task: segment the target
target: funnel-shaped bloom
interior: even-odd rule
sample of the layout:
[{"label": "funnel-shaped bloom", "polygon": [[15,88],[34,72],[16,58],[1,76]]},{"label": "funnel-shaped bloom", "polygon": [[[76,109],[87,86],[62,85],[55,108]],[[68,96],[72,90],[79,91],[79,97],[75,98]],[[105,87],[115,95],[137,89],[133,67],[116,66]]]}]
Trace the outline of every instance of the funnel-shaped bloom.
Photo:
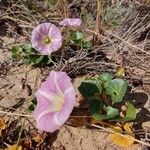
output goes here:
[{"label": "funnel-shaped bloom", "polygon": [[37,27],[36,26],[32,32],[31,41],[33,48],[34,48],[40,53],[46,55],[48,55],[55,51],[56,51],[61,47],[62,43],[62,36],[59,28],[54,25],[55,24],[47,23],[41,23],[43,24],[39,24]]},{"label": "funnel-shaped bloom", "polygon": [[81,26],[82,21],[80,20],[82,19],[76,18],[65,18],[64,20],[59,23],[59,25],[64,26],[72,26],[76,27]]},{"label": "funnel-shaped bloom", "polygon": [[53,132],[61,127],[69,117],[74,107],[75,103],[75,91],[71,82],[71,80],[69,76],[64,72],[59,72],[51,71],[48,77],[45,82],[42,83],[41,87],[37,91],[35,94],[37,98],[37,106],[33,113],[34,119],[36,120],[37,126],[38,129],[44,131],[49,132]]}]

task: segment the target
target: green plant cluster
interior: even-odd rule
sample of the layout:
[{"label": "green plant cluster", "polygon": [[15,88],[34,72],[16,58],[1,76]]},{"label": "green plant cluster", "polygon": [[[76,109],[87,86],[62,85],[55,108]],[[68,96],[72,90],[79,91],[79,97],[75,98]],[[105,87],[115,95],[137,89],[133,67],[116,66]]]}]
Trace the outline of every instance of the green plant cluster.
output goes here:
[{"label": "green plant cluster", "polygon": [[20,46],[16,45],[18,46],[13,46],[11,50],[12,54],[12,58],[18,61],[22,59],[23,59],[24,63],[24,64],[29,65],[36,65],[49,64],[51,62],[51,58],[49,56],[45,55],[38,55],[35,50],[34,50],[30,44],[28,44]]},{"label": "green plant cluster", "polygon": [[70,39],[70,43],[77,46],[81,48],[90,48],[92,45],[89,41],[88,42],[82,32],[76,31],[72,31],[69,38]]},{"label": "green plant cluster", "polygon": [[[123,99],[126,93],[128,85],[126,80],[119,77],[114,77],[109,73],[103,73],[98,76],[99,77],[93,78],[85,79],[78,88],[79,92],[81,93],[83,97],[85,97],[89,104],[89,110],[91,114],[95,119],[100,120],[108,120],[121,122],[125,122],[133,120],[137,119],[136,118],[137,111],[135,108],[133,104],[132,104],[128,101],[126,101]],[[119,107],[118,109],[117,104]],[[122,107],[119,106],[120,104]]]}]

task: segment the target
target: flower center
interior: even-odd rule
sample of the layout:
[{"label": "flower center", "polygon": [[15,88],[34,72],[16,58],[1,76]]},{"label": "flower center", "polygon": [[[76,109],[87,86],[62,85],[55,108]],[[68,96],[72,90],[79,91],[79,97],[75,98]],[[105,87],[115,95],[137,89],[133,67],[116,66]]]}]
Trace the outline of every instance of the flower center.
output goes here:
[{"label": "flower center", "polygon": [[53,97],[55,98],[54,99],[53,104],[56,112],[60,111],[64,103],[64,96],[62,95],[57,95]]},{"label": "flower center", "polygon": [[43,43],[46,44],[50,44],[51,42],[51,38],[50,37],[46,37],[43,39]]}]

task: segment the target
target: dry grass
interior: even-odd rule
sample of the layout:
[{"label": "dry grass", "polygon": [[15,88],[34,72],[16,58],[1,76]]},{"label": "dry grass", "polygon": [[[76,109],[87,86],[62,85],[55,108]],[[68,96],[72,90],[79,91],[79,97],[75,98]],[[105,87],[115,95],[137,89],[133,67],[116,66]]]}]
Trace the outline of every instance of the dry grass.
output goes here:
[{"label": "dry grass", "polygon": [[[64,70],[73,78],[83,75],[94,75],[104,71],[112,72],[113,73],[117,67],[123,65],[126,69],[126,76],[135,91],[141,89],[147,94],[149,95],[150,77],[150,34],[150,7],[138,1],[130,2],[118,1],[114,4],[108,1],[106,10],[110,10],[106,14],[107,18],[104,17],[106,25],[102,34],[95,32],[94,28],[96,20],[96,1],[85,0],[85,2],[77,1],[76,0],[70,1],[66,4],[64,0],[60,0],[54,5],[50,5],[50,1],[20,0],[2,0],[0,3],[0,24],[3,29],[0,33],[0,49],[2,49],[2,58],[0,62],[0,77],[3,81],[0,86],[0,98],[1,116],[10,122],[15,119],[22,119],[23,116],[30,117],[30,115],[22,113],[27,110],[27,107],[30,102],[31,96],[27,96],[27,93],[23,93],[22,90],[18,90],[18,93],[13,95],[18,87],[22,85],[20,78],[26,78],[26,83],[30,85],[33,92],[44,77],[48,74],[49,70]],[[50,21],[56,24],[65,16],[77,17],[79,16],[83,18],[84,24],[80,30],[84,32],[90,39],[95,35],[99,36],[102,42],[89,49],[75,49],[69,45],[63,48],[61,51],[54,54],[54,65],[48,66],[43,66],[43,68],[38,68],[26,67],[20,62],[16,62],[11,59],[10,50],[13,44],[30,42],[30,35],[33,27],[39,23],[49,21]],[[5,100],[10,103],[10,99],[14,99],[16,105],[16,99],[23,97],[25,98],[25,102],[19,107],[13,107],[13,105],[7,106],[2,106],[2,101]],[[110,24],[111,16],[115,11],[119,12],[118,16],[113,17],[113,19],[117,19],[121,17],[121,23],[120,21],[114,24]],[[139,136],[141,141],[149,141],[149,128],[145,130],[144,137]],[[34,126],[28,118],[26,120],[26,126]],[[132,85],[137,81],[142,81],[142,89],[140,83],[137,87]],[[126,7],[126,12],[120,12],[121,9]],[[117,5],[119,8],[114,10],[113,5]],[[147,104],[146,109],[150,111],[150,106]],[[144,1],[143,3],[148,5],[149,1]],[[7,43],[7,40],[7,37],[12,40]],[[147,102],[149,104],[150,99],[148,98]],[[61,5],[63,1],[66,5]],[[15,84],[17,81],[17,87]],[[33,76],[33,71],[35,71]],[[9,91],[12,90],[12,93]]]}]

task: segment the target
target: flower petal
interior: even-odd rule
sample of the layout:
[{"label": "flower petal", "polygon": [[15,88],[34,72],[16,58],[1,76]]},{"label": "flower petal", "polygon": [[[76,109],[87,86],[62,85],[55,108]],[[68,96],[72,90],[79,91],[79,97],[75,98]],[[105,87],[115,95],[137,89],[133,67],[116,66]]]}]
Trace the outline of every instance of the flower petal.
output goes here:
[{"label": "flower petal", "polygon": [[60,40],[62,38],[60,29],[53,24],[52,24],[50,29],[48,33],[49,36],[53,39],[59,39]]},{"label": "flower petal", "polygon": [[75,90],[71,82],[71,80],[69,76],[64,72],[61,72],[51,71],[47,79],[42,83],[41,87],[37,91],[35,95],[37,96],[37,101],[38,103],[36,108],[34,112],[33,113],[35,119],[37,123],[37,127],[40,131],[41,130],[49,132],[52,132],[61,127],[69,117],[75,105]]},{"label": "flower petal", "polygon": [[75,26],[76,27],[81,26],[82,22],[81,19],[77,18],[65,18],[64,20],[59,23],[59,25],[64,26]]},{"label": "flower petal", "polygon": [[62,92],[62,93],[66,92],[64,91],[71,87],[73,87],[72,83],[71,82],[71,78],[68,76],[67,75],[65,72],[59,72],[51,71],[50,75],[51,74],[48,78],[51,79],[53,78],[54,80],[53,81],[55,86],[56,86],[58,87],[54,89],[59,89],[57,90]]},{"label": "flower petal", "polygon": [[44,23],[40,24],[36,27],[35,27],[34,31],[35,30],[41,34],[43,35],[47,35],[47,33],[48,33],[50,29],[53,24],[49,23]]},{"label": "flower petal", "polygon": [[70,88],[66,94],[65,95],[65,101],[62,109],[57,116],[57,117],[60,123],[61,122],[63,125],[64,123],[69,117],[75,105],[75,95],[76,97],[75,93],[74,88]]},{"label": "flower petal", "polygon": [[40,130],[48,132],[53,132],[59,128],[60,128],[60,126],[55,118],[56,113],[50,112],[53,111],[53,107],[49,106],[50,105],[44,106],[41,105],[37,106],[37,107],[33,113],[33,115],[37,123],[37,128]]},{"label": "flower petal", "polygon": [[[41,23],[43,24],[39,24],[37,27],[36,26],[32,32],[31,41],[33,48],[34,48],[40,53],[46,55],[48,55],[55,51],[56,51],[61,47],[62,43],[62,37],[61,32],[59,28],[53,24],[49,23]],[[50,42],[48,43],[44,43],[44,39],[48,37],[50,40]]]}]

